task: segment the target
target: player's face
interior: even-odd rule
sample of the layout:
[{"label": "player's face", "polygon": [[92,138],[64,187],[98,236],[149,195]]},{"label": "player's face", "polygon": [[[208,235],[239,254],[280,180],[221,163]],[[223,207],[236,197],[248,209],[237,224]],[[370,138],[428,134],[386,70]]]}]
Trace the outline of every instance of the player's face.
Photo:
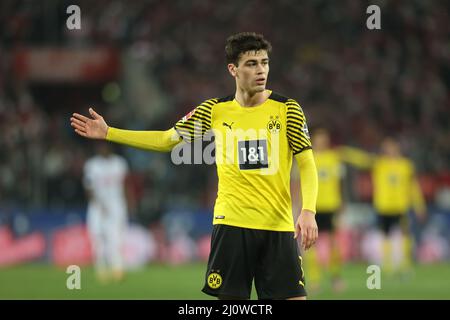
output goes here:
[{"label": "player's face", "polygon": [[240,58],[237,66],[230,64],[228,66],[230,73],[236,78],[237,86],[242,89],[252,94],[265,91],[269,70],[269,60],[267,52],[264,49],[259,51],[249,51],[242,54]]},{"label": "player's face", "polygon": [[395,140],[388,138],[382,142],[381,148],[383,153],[388,156],[392,157],[396,157],[400,156],[401,152],[400,151],[400,147],[398,143]]}]

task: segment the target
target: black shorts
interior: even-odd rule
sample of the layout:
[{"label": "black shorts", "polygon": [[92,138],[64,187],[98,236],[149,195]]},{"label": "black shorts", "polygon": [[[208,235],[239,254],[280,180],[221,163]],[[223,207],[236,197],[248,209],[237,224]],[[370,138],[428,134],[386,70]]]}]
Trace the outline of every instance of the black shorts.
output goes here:
[{"label": "black shorts", "polygon": [[379,214],[378,217],[378,223],[379,227],[383,232],[386,236],[387,235],[393,230],[396,228],[401,228],[402,232],[406,232],[408,228],[407,223],[406,215],[404,214],[388,215]]},{"label": "black shorts", "polygon": [[306,296],[304,274],[302,266],[302,259],[293,232],[282,232],[250,229],[218,224],[214,226],[211,242],[211,248],[205,280],[205,284],[202,290],[206,294],[214,296],[222,296],[249,299],[251,295],[252,283],[254,278],[258,299],[284,299],[292,297]]},{"label": "black shorts", "polygon": [[318,227],[318,231],[321,232],[333,232],[334,230],[334,213],[330,212],[317,212],[315,216]]}]

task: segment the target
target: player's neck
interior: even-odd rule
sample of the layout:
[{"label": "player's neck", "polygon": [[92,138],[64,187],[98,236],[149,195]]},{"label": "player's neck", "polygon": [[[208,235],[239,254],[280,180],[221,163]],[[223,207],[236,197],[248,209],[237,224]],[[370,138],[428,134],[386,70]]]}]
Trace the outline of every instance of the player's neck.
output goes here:
[{"label": "player's neck", "polygon": [[250,107],[257,106],[263,103],[268,99],[270,95],[270,91],[268,90],[267,89],[261,92],[252,93],[238,88],[236,91],[235,96],[236,101],[243,107]]}]

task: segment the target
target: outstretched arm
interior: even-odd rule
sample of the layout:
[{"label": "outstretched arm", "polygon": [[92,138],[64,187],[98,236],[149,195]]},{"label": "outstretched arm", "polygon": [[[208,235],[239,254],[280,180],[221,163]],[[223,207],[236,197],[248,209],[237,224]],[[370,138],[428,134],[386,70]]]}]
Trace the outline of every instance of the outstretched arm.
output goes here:
[{"label": "outstretched arm", "polygon": [[146,150],[165,152],[172,150],[172,148],[182,141],[177,132],[172,128],[165,131],[142,131],[126,130],[109,127],[103,118],[90,107],[89,111],[92,118],[89,118],[75,112],[71,118],[71,124],[77,134],[90,139],[101,139],[134,147]]},{"label": "outstretched arm", "polygon": [[343,161],[360,169],[369,169],[372,167],[376,157],[375,155],[357,148],[347,146],[343,146],[338,148],[339,155]]},{"label": "outstretched arm", "polygon": [[176,145],[182,141],[180,137],[174,128],[164,131],[140,131],[126,130],[109,127],[106,138],[109,141],[123,144],[141,149],[162,152],[170,152]]}]

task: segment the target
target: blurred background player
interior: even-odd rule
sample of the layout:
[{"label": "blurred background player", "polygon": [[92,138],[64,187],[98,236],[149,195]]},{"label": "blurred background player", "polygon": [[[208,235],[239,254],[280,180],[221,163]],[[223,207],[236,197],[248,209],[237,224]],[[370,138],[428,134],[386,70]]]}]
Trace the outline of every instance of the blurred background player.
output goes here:
[{"label": "blurred background player", "polygon": [[[380,155],[375,155],[356,149],[348,147],[342,147],[343,155],[347,161],[360,168],[370,168],[372,173],[373,195],[373,205],[377,214],[378,224],[383,236],[382,245],[382,260],[383,270],[390,274],[400,272],[405,275],[411,271],[412,259],[412,241],[409,230],[408,214],[410,209],[414,210],[420,221],[424,221],[426,214],[426,205],[418,182],[415,173],[415,167],[412,161],[402,155],[399,143],[391,137],[387,137],[381,142]],[[402,254],[397,261],[394,265],[394,253],[393,248],[394,232],[401,229],[401,250]]]},{"label": "blurred background player", "polygon": [[319,238],[317,246],[311,248],[311,250],[305,253],[305,262],[309,272],[308,287],[314,291],[318,291],[322,277],[322,268],[329,272],[332,282],[334,291],[342,291],[345,287],[344,283],[341,277],[341,257],[338,243],[336,237],[337,219],[336,215],[340,212],[342,204],[341,189],[341,178],[343,174],[343,165],[338,151],[331,148],[329,132],[325,128],[320,128],[315,130],[312,136],[312,142],[314,146],[314,152],[316,165],[318,173],[319,189],[317,203],[317,208],[316,219],[319,229]]},{"label": "blurred background player", "polygon": [[84,184],[89,200],[87,212],[87,225],[91,240],[93,252],[95,259],[95,267],[98,278],[101,282],[122,280],[124,273],[124,263],[122,253],[122,244],[127,224],[127,204],[125,190],[125,181],[128,170],[128,166],[126,160],[120,156],[112,153],[111,146],[104,142],[99,142],[96,146],[96,155],[91,158],[85,163],[84,170]]}]

